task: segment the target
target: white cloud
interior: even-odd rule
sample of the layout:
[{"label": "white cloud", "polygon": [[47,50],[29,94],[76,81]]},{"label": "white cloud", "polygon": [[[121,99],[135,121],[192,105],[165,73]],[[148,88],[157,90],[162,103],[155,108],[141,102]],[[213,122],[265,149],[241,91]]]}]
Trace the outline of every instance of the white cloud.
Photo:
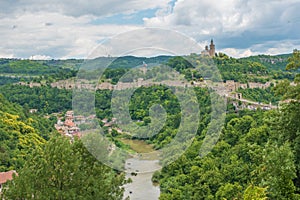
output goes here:
[{"label": "white cloud", "polygon": [[241,49],[229,48],[225,48],[227,49],[223,49],[220,51],[226,54],[231,57],[238,58],[242,57],[246,57],[254,55],[258,54],[256,53],[258,52],[253,52],[249,49]]},{"label": "white cloud", "polygon": [[31,60],[48,60],[53,59],[49,56],[43,55],[33,55],[28,58]]},{"label": "white cloud", "polygon": [[295,48],[300,49],[300,40],[295,41],[291,41],[287,40],[286,41],[282,41],[280,42],[276,41],[268,42],[260,44],[252,45],[251,47],[243,49],[233,48],[225,48],[220,50],[220,52],[222,52],[232,57],[238,58],[242,57],[246,57],[250,56],[263,54],[270,55],[275,55],[292,53],[292,50]]},{"label": "white cloud", "polygon": [[[211,38],[216,38],[217,50],[225,50],[234,56],[241,56],[259,53],[266,53],[273,54],[290,52],[300,44],[299,34],[300,28],[300,2],[296,0],[275,0],[271,1],[261,0],[228,0],[224,1],[214,0],[178,0],[173,7],[169,4],[171,0],[133,0],[123,1],[119,0],[87,1],[73,1],[69,0],[63,1],[54,0],[41,3],[36,0],[18,1],[0,1],[0,57],[20,57],[27,58],[33,55],[43,55],[53,58],[76,58],[88,56],[102,39],[108,38],[120,33],[143,27],[161,27],[179,31],[197,39],[202,44]],[[144,10],[157,8],[156,17],[144,18],[144,26],[132,24],[117,25],[113,24],[97,25],[90,23],[102,17],[120,13],[127,14]]]},{"label": "white cloud", "polygon": [[288,0],[284,1],[280,0],[271,1],[255,0],[228,0],[224,1],[214,0],[206,1],[208,0],[199,0],[196,2],[193,0],[178,0],[174,6],[173,12],[169,13],[166,15],[157,15],[156,17],[144,19],[146,25],[151,26],[183,26],[187,27],[192,26],[198,26],[198,29],[211,30],[211,34],[215,32],[212,30],[219,30],[225,32],[229,32],[242,31],[249,28],[258,27],[262,25],[280,23],[286,23],[294,18],[298,15],[298,9],[295,9],[295,6],[300,6],[299,1],[295,0]]},{"label": "white cloud", "polygon": [[77,17],[68,16],[57,13],[48,13],[40,12],[38,13],[27,13],[15,18],[6,18],[0,19],[0,35],[1,49],[5,50],[6,54],[13,54],[19,57],[27,58],[33,55],[45,55],[54,58],[86,57],[90,51],[97,46],[99,40],[115,35],[121,32],[132,30],[137,28],[137,26],[117,25],[93,25],[89,23],[91,18],[87,16]]},{"label": "white cloud", "polygon": [[0,54],[0,58],[14,58],[14,56],[15,55],[11,54],[5,52],[1,52]]},{"label": "white cloud", "polygon": [[[193,52],[200,52],[201,48],[197,42],[189,37],[175,31],[166,30],[166,29],[143,28],[117,35],[110,40],[103,43],[97,51],[96,56],[105,56],[110,55],[115,57],[116,56],[132,55],[143,56],[149,57],[150,56],[162,54],[165,55],[187,55]],[[95,57],[94,55],[91,57]]]},{"label": "white cloud", "polygon": [[150,0],[152,1],[144,0],[100,0],[92,0],[86,1],[82,0],[78,1],[68,0],[51,0],[40,2],[42,1],[36,0],[16,1],[0,1],[0,17],[9,15],[17,16],[21,13],[22,14],[29,12],[33,13],[42,11],[45,12],[50,12],[59,13],[65,15],[73,16],[77,17],[85,15],[102,16],[107,16],[119,13],[123,13],[128,14],[133,13],[140,10],[152,9],[165,7],[171,0]]},{"label": "white cloud", "polygon": [[[260,0],[228,0],[224,1],[214,0],[198,0],[197,2],[193,0],[178,0],[174,6],[173,11],[165,15],[160,15],[150,18],[144,18],[145,25],[151,27],[169,27],[184,32],[201,41],[210,37],[217,37],[221,39],[235,39],[232,37],[238,37],[245,33],[250,37],[249,40],[261,38],[263,40],[273,40],[275,36],[278,40],[291,38],[292,39],[299,38],[298,33],[300,30],[300,15],[299,11],[300,7],[300,2],[297,0],[276,0],[272,1]],[[254,41],[248,41],[253,44]]]}]

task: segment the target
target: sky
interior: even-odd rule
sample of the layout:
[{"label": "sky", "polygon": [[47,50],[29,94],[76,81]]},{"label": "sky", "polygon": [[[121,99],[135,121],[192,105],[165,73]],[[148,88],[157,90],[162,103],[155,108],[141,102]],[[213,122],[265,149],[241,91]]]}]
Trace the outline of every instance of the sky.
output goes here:
[{"label": "sky", "polygon": [[5,58],[55,59],[85,58],[102,42],[119,34],[147,27],[162,28],[177,31],[197,41],[204,48],[195,53],[200,53],[213,38],[218,52],[223,52],[233,57],[242,57],[261,54],[267,54],[272,55],[290,53],[295,49],[300,49],[300,0],[294,0],[173,0],[63,0],[12,0],[8,1],[0,0],[0,57]]}]

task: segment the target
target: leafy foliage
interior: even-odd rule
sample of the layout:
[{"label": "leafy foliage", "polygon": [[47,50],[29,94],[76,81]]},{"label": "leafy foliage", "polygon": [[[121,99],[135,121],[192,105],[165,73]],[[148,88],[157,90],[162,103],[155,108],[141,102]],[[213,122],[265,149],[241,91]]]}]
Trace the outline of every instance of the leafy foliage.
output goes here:
[{"label": "leafy foliage", "polygon": [[24,168],[19,171],[19,176],[14,178],[8,185],[8,189],[5,190],[2,198],[9,199],[92,199],[100,199],[115,200],[122,199],[124,190],[121,186],[126,183],[124,178],[124,174],[118,174],[108,167],[98,162],[85,148],[81,141],[77,140],[73,143],[70,143],[69,139],[59,136],[55,136],[41,148],[36,149],[32,154],[30,158],[26,163]]},{"label": "leafy foliage", "polygon": [[68,110],[70,110],[72,105],[71,101],[72,97],[72,91],[63,89],[54,88],[46,86],[38,87],[33,87],[31,88],[26,86],[16,85],[6,85],[1,88],[1,91],[9,101],[16,103],[28,108],[34,109],[38,109],[39,112],[43,113],[47,113],[62,112]]},{"label": "leafy foliage", "polygon": [[[141,87],[136,90],[133,95],[130,102],[129,106],[129,110],[132,120],[140,126],[144,126],[151,122],[149,115],[149,111],[151,107],[155,104],[159,104],[163,106],[167,113],[167,119],[165,124],[158,134],[153,137],[147,138],[148,142],[152,143],[156,149],[159,149],[170,142],[172,138],[176,135],[181,119],[181,109],[177,97],[173,93],[172,89],[162,86],[156,85],[158,86],[145,87]],[[97,117],[101,119],[108,118],[108,120],[112,120],[111,105],[111,99],[112,91],[108,90],[98,90],[96,93],[96,100],[95,104]],[[202,115],[200,121],[199,130],[203,130],[209,121],[210,105],[209,107],[210,100],[209,93],[207,89],[201,88],[195,88],[195,93],[198,99],[200,111]]]},{"label": "leafy foliage", "polygon": [[[195,88],[201,113],[197,135],[193,143],[185,153],[177,160],[154,174],[153,180],[159,182],[161,191],[160,199],[257,199],[261,200],[272,199],[299,199],[300,183],[300,102],[299,75],[294,76],[299,66],[299,52],[295,50],[292,58],[288,59],[286,55],[278,56],[258,56],[240,59],[231,58],[221,53],[213,59],[225,80],[229,79],[245,83],[251,81],[265,82],[272,78],[283,79],[283,78],[294,79],[294,85],[287,80],[281,82],[273,89],[252,89],[240,90],[246,98],[266,103],[279,101],[280,96],[291,101],[285,104],[281,104],[279,110],[264,111],[260,110],[254,111],[243,110],[236,113],[228,113],[220,139],[210,153],[204,157],[199,157],[199,150],[207,133],[207,126],[210,122],[211,102],[208,89]],[[45,199],[122,199],[122,184],[126,183],[124,175],[115,172],[101,164],[87,152],[80,141],[70,143],[68,139],[54,136],[50,141],[46,142],[53,131],[53,122],[38,116],[28,114],[28,108],[37,108],[42,113],[56,112],[71,109],[71,92],[48,87],[33,88],[15,85],[6,85],[0,88],[4,95],[14,104],[10,103],[0,96],[0,164],[1,170],[18,169],[19,176],[9,183],[9,189],[4,192],[5,199],[30,199],[34,198]],[[146,139],[148,143],[152,143],[157,150],[169,143],[176,134],[181,116],[179,104],[171,89],[161,86],[155,86],[147,88],[142,87],[135,91],[131,99],[129,108],[132,119],[140,126],[144,126],[151,122],[149,115],[149,110],[153,104],[161,104],[167,112],[167,122],[159,134]],[[40,75],[45,72],[51,75],[43,77],[50,82],[54,80],[53,74],[59,73],[59,67],[54,67],[62,61],[41,61],[37,62],[2,59],[0,65],[0,73],[27,73],[37,70],[35,74]],[[115,84],[128,69],[141,64],[146,58],[125,57],[116,60],[104,74],[104,78]],[[191,80],[205,78],[205,74],[200,74],[194,71],[194,67],[181,57],[156,58],[158,62],[163,60],[170,66],[185,75],[186,79]],[[110,103],[112,92],[108,90],[97,90],[96,95],[96,112],[99,119],[112,118]],[[58,79],[74,76],[72,69],[77,69],[78,63],[70,60],[71,65],[67,67],[69,75],[64,75],[66,71],[62,71],[62,76]],[[114,138],[122,135],[113,130],[109,137],[120,148],[129,148]],[[295,70],[291,72],[279,71],[287,64],[287,69]],[[53,67],[45,69],[45,65]],[[28,160],[23,168],[25,160]],[[23,108],[14,103],[20,104]]]},{"label": "leafy foliage", "polygon": [[[1,76],[0,74],[0,85],[10,84],[19,82],[20,80],[21,82],[21,78],[15,77]],[[25,80],[24,77],[23,80]]]},{"label": "leafy foliage", "polygon": [[[295,164],[298,162],[293,159],[293,151],[286,145],[275,142],[280,146],[268,146],[275,131],[271,129],[265,124],[259,124],[255,121],[264,121],[264,115],[269,116],[268,112],[257,111],[243,116],[237,116],[228,121],[224,128],[222,136],[210,154],[204,158],[200,158],[197,151],[201,144],[201,140],[195,142],[189,149],[180,159],[166,167],[165,166],[159,174],[156,173],[156,180],[159,178],[162,194],[160,199],[241,199],[243,196],[249,198],[249,195],[257,196],[257,188],[250,191],[249,187],[251,182],[262,188],[267,188],[266,193],[269,197],[283,199],[289,199],[296,198],[295,190],[296,172]],[[266,197],[264,194],[261,199]]]},{"label": "leafy foliage", "polygon": [[[160,199],[258,199],[299,199],[300,177],[300,159],[299,144],[300,122],[299,83],[295,81],[296,85],[291,85],[289,81],[285,81],[274,88],[276,93],[286,98],[294,98],[290,103],[282,104],[279,110],[264,111],[258,110],[254,112],[246,111],[227,115],[226,123],[222,132],[222,136],[209,155],[200,159],[198,150],[203,143],[200,136],[184,155],[176,161],[155,174],[154,179],[160,183],[161,193]],[[206,134],[204,129],[201,134]]]},{"label": "leafy foliage", "polygon": [[252,88],[242,89],[241,88],[236,92],[242,93],[243,97],[243,98],[251,100],[257,102],[262,102],[267,104],[271,102],[273,104],[278,104],[281,98],[280,96],[275,96],[275,92],[273,91],[273,87],[269,87],[265,89],[257,88],[250,89]]},{"label": "leafy foliage", "polygon": [[26,159],[28,159],[27,155],[34,149],[40,146],[45,143],[45,139],[48,139],[49,135],[54,131],[53,123],[47,119],[32,115],[33,116],[28,116],[29,114],[24,111],[21,107],[10,103],[6,100],[0,94],[0,171],[5,171],[11,169],[18,169],[22,167]]},{"label": "leafy foliage", "polygon": [[268,70],[273,71],[281,71],[285,70],[285,66],[286,66],[288,62],[288,58],[292,55],[290,54],[285,54],[283,55],[278,55],[274,56],[268,55],[262,55],[252,56],[244,58],[241,58],[241,60],[245,60],[254,62],[258,62],[264,65]]},{"label": "leafy foliage", "polygon": [[293,55],[292,56],[288,58],[288,63],[286,67],[287,70],[296,69],[298,69],[300,66],[300,51],[296,49],[293,51]]}]

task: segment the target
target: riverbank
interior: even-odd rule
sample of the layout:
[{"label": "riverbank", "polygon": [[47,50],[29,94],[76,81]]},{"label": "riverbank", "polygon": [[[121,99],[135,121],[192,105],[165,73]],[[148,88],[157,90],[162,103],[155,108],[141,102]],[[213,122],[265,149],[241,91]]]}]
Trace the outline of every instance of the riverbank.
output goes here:
[{"label": "riverbank", "polygon": [[152,183],[152,179],[153,173],[161,168],[158,158],[160,154],[154,150],[152,145],[148,144],[144,141],[139,140],[119,139],[124,143],[130,146],[131,149],[136,152],[132,157],[127,159],[125,165],[126,174],[126,178],[130,178],[133,182],[125,185],[124,199],[129,196],[131,200],[139,200],[148,199],[155,200],[159,198],[160,194],[160,190],[158,185]]}]

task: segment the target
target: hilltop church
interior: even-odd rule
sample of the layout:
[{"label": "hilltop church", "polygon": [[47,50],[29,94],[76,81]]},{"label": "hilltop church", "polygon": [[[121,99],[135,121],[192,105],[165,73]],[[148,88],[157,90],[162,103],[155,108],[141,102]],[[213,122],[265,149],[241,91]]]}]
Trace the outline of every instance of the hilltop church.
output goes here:
[{"label": "hilltop church", "polygon": [[210,44],[208,49],[208,46],[205,46],[205,51],[204,49],[201,53],[201,55],[206,56],[214,57],[216,52],[215,51],[215,44],[213,43],[213,39],[211,39],[211,44]]}]

